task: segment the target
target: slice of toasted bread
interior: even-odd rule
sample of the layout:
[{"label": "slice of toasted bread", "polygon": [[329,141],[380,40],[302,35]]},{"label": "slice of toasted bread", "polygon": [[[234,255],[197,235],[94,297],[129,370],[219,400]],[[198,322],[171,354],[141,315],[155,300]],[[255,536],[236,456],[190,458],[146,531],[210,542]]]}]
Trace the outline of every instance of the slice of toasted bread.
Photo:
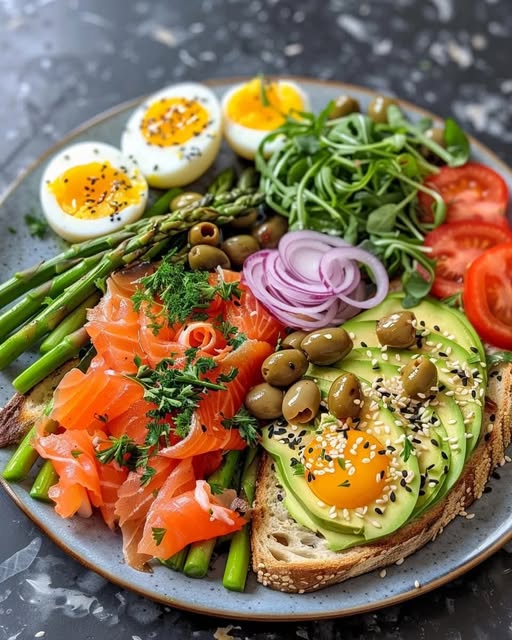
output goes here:
[{"label": "slice of toasted bread", "polygon": [[512,420],[512,364],[506,364],[495,368],[489,379],[485,412],[481,441],[466,464],[459,480],[447,495],[423,514],[389,536],[373,543],[359,546],[340,552],[330,551],[324,538],[295,522],[289,515],[283,503],[284,489],[279,485],[274,472],[272,459],[266,455],[260,468],[252,524],[252,540],[253,568],[259,581],[266,586],[285,592],[298,593],[313,591],[392,564],[411,554],[436,537],[448,523],[481,496],[493,469],[504,461],[505,450],[511,442]]},{"label": "slice of toasted bread", "polygon": [[43,413],[54,392],[56,387],[66,372],[78,363],[76,359],[64,364],[35,386],[26,394],[15,393],[4,407],[0,409],[0,448],[15,444],[19,442]]}]

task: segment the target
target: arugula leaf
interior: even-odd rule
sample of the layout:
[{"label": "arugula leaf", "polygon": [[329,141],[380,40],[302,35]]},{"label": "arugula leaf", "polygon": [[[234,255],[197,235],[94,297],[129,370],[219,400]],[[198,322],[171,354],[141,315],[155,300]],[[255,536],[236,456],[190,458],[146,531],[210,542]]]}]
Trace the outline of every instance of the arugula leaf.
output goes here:
[{"label": "arugula leaf", "polygon": [[391,232],[395,230],[396,221],[399,210],[395,204],[385,204],[371,212],[368,217],[366,225],[366,229],[369,234],[374,234],[379,235],[383,233]]},{"label": "arugula leaf", "polygon": [[451,155],[451,160],[448,162],[449,166],[459,166],[464,164],[468,161],[470,154],[470,143],[465,133],[456,122],[454,119],[449,118],[445,120],[444,135],[444,139],[446,146],[446,151]]}]

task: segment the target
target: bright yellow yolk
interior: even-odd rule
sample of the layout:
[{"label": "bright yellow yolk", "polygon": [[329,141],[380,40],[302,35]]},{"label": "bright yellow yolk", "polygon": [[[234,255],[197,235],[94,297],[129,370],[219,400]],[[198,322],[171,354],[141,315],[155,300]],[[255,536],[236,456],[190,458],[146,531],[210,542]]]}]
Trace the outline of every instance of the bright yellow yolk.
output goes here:
[{"label": "bright yellow yolk", "polygon": [[144,114],[144,118],[141,123],[141,131],[147,142],[155,146],[166,147],[185,143],[202,132],[209,122],[209,113],[198,101],[178,97],[176,98],[164,98],[151,104]]},{"label": "bright yellow yolk", "polygon": [[368,505],[382,494],[389,463],[385,448],[380,441],[370,434],[353,429],[342,432],[332,432],[328,430],[317,436],[305,447],[304,456],[305,476],[312,491],[318,499],[327,505],[339,508],[356,508]]},{"label": "bright yellow yolk", "polygon": [[254,79],[243,86],[233,94],[227,105],[227,114],[230,120],[248,128],[259,130],[270,131],[280,126],[284,121],[286,115],[293,111],[303,111],[304,107],[302,98],[293,87],[282,83],[261,83],[261,79]]},{"label": "bright yellow yolk", "polygon": [[96,219],[110,216],[114,218],[118,212],[130,205],[138,204],[145,189],[144,183],[140,182],[132,183],[128,175],[108,162],[92,162],[87,164],[74,166],[67,170],[50,183],[48,187],[55,197],[61,209],[67,214],[80,219]]}]

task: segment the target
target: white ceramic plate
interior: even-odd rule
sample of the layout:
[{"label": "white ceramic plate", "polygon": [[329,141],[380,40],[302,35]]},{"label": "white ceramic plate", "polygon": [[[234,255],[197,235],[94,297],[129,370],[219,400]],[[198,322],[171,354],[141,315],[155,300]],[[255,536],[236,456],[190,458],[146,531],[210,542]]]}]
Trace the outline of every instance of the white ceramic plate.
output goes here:
[{"label": "white ceramic plate", "polygon": [[[160,566],[152,573],[136,572],[123,562],[120,536],[110,531],[99,518],[64,520],[56,515],[51,506],[32,500],[27,491],[29,484],[15,485],[3,484],[4,488],[23,511],[52,539],[73,557],[111,581],[155,600],[186,610],[230,618],[261,620],[300,620],[349,615],[368,611],[400,602],[431,590],[457,577],[488,557],[512,538],[512,464],[498,470],[502,480],[491,479],[492,492],[486,495],[472,507],[475,519],[457,518],[434,543],[430,543],[399,566],[390,567],[384,580],[374,572],[313,594],[293,595],[276,592],[263,587],[251,575],[245,594],[226,591],[221,584],[222,564],[217,565],[207,579],[193,580]],[[0,208],[0,280],[4,280],[15,271],[51,256],[62,249],[61,242],[53,236],[45,241],[31,238],[23,221],[24,213],[37,209],[40,176],[47,160],[59,147],[82,140],[93,139],[118,145],[122,129],[136,102],[118,107],[86,124],[52,149],[11,188]],[[358,87],[296,78],[311,97],[313,110],[318,111],[339,94],[348,92],[359,100],[363,108],[373,96],[372,92]],[[33,354],[26,354],[0,375],[0,403],[4,403],[12,393],[10,382],[33,358]],[[473,140],[473,155],[476,160],[492,166],[502,174],[512,190],[512,172],[487,149]],[[211,83],[219,97],[237,81],[233,79]],[[213,172],[235,160],[231,153],[224,148]],[[412,120],[429,114],[406,103],[401,104]],[[0,470],[10,456],[10,450],[0,450]]]}]

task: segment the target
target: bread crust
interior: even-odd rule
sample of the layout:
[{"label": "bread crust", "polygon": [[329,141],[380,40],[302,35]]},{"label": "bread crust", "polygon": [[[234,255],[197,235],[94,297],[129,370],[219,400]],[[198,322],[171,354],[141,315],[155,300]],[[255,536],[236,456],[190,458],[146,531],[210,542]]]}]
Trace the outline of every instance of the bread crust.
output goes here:
[{"label": "bread crust", "polygon": [[315,534],[298,525],[286,513],[276,496],[279,492],[271,458],[265,455],[260,468],[252,524],[252,562],[258,581],[271,588],[290,593],[303,593],[317,590],[392,564],[410,555],[435,538],[451,520],[465,511],[472,502],[480,497],[493,470],[505,461],[505,451],[511,442],[512,420],[512,364],[503,364],[492,369],[489,379],[481,440],[467,462],[459,480],[445,497],[419,517],[389,536],[378,541],[339,552],[329,551],[326,545],[316,548]]}]

